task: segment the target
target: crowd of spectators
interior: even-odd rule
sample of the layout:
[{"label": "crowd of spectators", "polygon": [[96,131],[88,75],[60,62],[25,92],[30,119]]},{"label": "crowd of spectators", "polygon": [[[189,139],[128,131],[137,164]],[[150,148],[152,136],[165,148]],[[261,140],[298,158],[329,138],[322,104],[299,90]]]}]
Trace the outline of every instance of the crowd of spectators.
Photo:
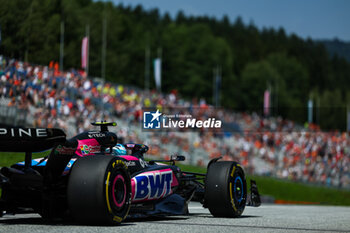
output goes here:
[{"label": "crowd of spectators", "polygon": [[[56,127],[64,129],[68,136],[73,136],[80,132],[92,129],[90,122],[97,120],[118,121],[117,134],[126,142],[131,141],[149,144],[151,148],[150,154],[154,156],[168,156],[176,151],[189,156],[189,162],[204,165],[212,158],[222,156],[226,160],[233,160],[241,162],[247,171],[254,174],[269,175],[281,178],[347,188],[350,188],[350,141],[349,134],[338,132],[323,132],[316,126],[312,125],[306,128],[295,125],[292,121],[287,121],[280,118],[265,118],[253,113],[249,114],[229,111],[224,109],[215,109],[202,99],[188,101],[181,99],[175,89],[170,94],[162,94],[155,91],[146,91],[136,88],[95,79],[88,78],[84,72],[72,69],[67,71],[60,71],[58,64],[52,62],[47,66],[33,65],[12,59],[6,59],[0,56],[0,98],[9,108],[13,107],[27,112],[28,116],[26,126],[41,127]],[[142,131],[140,125],[143,113],[142,108],[156,108],[162,111],[181,108],[181,114],[188,114],[199,119],[214,117],[224,122],[224,127],[220,130],[185,132],[174,131],[158,133]]]}]

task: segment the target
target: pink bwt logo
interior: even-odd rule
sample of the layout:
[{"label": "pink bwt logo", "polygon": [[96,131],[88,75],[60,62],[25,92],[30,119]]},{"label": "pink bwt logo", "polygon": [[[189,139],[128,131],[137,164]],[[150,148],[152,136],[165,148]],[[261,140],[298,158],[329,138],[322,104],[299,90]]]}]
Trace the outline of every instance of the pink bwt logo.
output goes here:
[{"label": "pink bwt logo", "polygon": [[149,200],[158,199],[166,196],[171,194],[171,186],[173,179],[172,171],[170,170],[154,171],[143,173],[132,178],[132,200],[134,201]]}]

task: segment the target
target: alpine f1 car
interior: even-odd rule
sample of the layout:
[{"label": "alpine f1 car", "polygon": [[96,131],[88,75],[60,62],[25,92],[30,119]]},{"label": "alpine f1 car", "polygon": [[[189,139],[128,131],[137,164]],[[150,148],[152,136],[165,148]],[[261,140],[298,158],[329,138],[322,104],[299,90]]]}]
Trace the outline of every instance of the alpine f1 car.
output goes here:
[{"label": "alpine f1 car", "polygon": [[[83,132],[69,140],[61,129],[25,128],[0,128],[0,151],[9,152],[25,152],[25,161],[8,167],[2,167],[0,171],[0,186],[2,190],[0,204],[0,214],[14,214],[29,210],[38,213],[45,219],[52,220],[70,218],[82,223],[93,224],[119,224],[127,217],[147,216],[184,215],[188,214],[188,204],[191,200],[200,202],[207,208],[214,217],[239,217],[247,205],[260,206],[260,197],[255,182],[251,181],[251,194],[247,196],[247,186],[244,171],[240,164],[235,162],[219,161],[220,157],[209,162],[206,174],[181,171],[179,167],[175,165],[175,161],[182,161],[186,158],[180,155],[172,156],[170,160],[158,160],[144,161],[144,155],[148,150],[147,145],[130,143],[124,145],[117,144],[117,134],[108,131],[108,126],[115,126],[115,123],[96,122],[92,125],[100,126],[100,131]],[[49,156],[39,159],[32,159],[32,153],[51,149]],[[120,154],[114,152],[119,146],[126,151]]]}]

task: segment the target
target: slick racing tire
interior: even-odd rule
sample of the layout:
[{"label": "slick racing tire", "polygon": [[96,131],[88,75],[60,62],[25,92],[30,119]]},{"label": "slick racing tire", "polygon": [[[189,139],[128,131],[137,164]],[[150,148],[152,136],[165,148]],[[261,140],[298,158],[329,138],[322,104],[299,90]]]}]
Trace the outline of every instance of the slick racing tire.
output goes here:
[{"label": "slick racing tire", "polygon": [[247,192],[247,186],[244,171],[238,163],[226,161],[222,161],[213,163],[209,166],[206,177],[205,190],[205,204],[208,208],[211,214],[215,217],[239,217],[243,212],[246,204]]},{"label": "slick racing tire", "polygon": [[121,160],[114,156],[100,155],[94,155],[80,158],[76,161],[72,168],[68,183],[67,194],[68,204],[70,212],[73,218],[79,222],[90,224],[118,224],[126,218],[130,209],[131,203],[131,185],[130,176],[128,172],[126,164]]}]

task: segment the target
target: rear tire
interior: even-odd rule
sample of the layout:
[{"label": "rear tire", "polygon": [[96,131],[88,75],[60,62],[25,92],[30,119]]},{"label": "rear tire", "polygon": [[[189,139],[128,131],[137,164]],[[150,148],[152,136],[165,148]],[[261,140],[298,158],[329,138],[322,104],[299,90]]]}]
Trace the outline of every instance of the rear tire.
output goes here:
[{"label": "rear tire", "polygon": [[68,183],[67,195],[70,212],[74,219],[81,223],[96,224],[118,224],[126,218],[130,209],[131,203],[131,183],[129,174],[125,163],[117,157],[102,155],[94,155],[81,158],[77,160],[72,168]]},{"label": "rear tire", "polygon": [[211,214],[215,217],[239,217],[243,212],[246,204],[247,192],[247,186],[244,171],[238,163],[225,161],[222,161],[213,163],[209,166],[206,177],[205,196],[205,204],[208,208]]}]

